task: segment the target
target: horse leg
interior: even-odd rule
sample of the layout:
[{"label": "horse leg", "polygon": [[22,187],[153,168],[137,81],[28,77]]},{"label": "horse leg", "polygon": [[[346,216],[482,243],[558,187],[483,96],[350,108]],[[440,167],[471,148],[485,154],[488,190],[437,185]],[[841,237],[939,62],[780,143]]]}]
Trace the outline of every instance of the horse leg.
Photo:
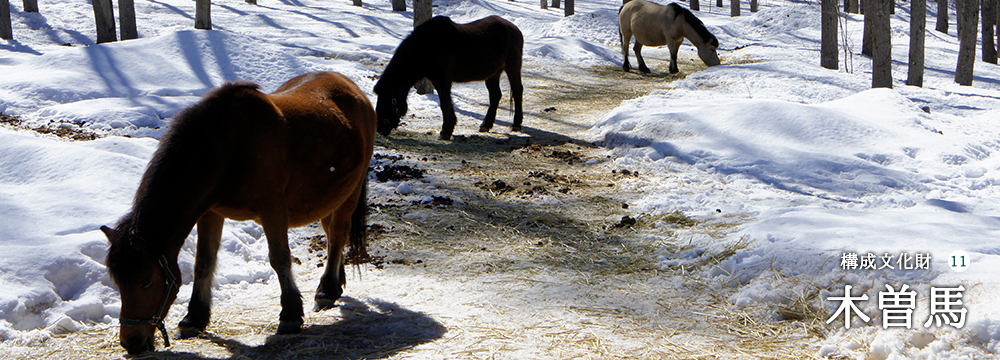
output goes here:
[{"label": "horse leg", "polygon": [[282,309],[279,316],[279,323],[277,334],[287,334],[300,332],[303,321],[303,305],[300,292],[295,282],[291,267],[292,263],[287,234],[288,226],[287,206],[283,197],[277,195],[261,208],[260,221],[263,226],[268,241],[269,251],[269,259],[272,267],[276,272],[281,290],[281,303]]},{"label": "horse leg", "polygon": [[[346,285],[345,262],[343,252],[348,240],[348,235],[351,225],[351,210],[346,206],[342,207],[320,221],[327,237],[327,262],[325,271],[320,281],[315,297],[315,306],[314,311],[320,311],[332,308],[343,293],[342,286]],[[354,205],[354,201],[347,201],[345,205]]]},{"label": "horse leg", "polygon": [[678,64],[677,63],[679,48],[682,42],[683,41],[670,41],[667,45],[671,55],[670,68],[669,70],[672,75],[679,72]]},{"label": "horse leg", "polygon": [[[620,27],[621,38],[621,42],[622,52],[624,60],[623,64],[623,68],[625,72],[629,72],[631,69],[629,62],[629,53],[628,46],[632,36],[630,31],[621,30]],[[636,42],[638,43],[638,39]]]},{"label": "horse leg", "polygon": [[522,101],[523,95],[523,85],[521,79],[520,65],[515,69],[508,69],[507,73],[511,89],[511,95],[514,101],[515,109],[513,122],[511,130],[519,133],[522,129],[523,113]]},{"label": "horse leg", "polygon": [[641,55],[641,50],[643,46],[637,39],[635,44],[634,49],[637,59],[639,66],[639,71],[643,73],[649,73],[651,72],[644,61]]},{"label": "horse leg", "polygon": [[224,218],[216,213],[209,211],[200,218],[197,224],[197,231],[198,235],[194,274],[195,275],[191,299],[189,303],[187,315],[180,321],[177,336],[182,339],[194,337],[203,332],[210,321],[213,279],[217,261],[217,254],[220,247]]},{"label": "horse leg", "polygon": [[456,125],[457,119],[453,105],[450,91],[451,87],[451,83],[446,81],[435,82],[433,87],[438,91],[443,119],[443,124],[440,136],[441,141],[450,139]]},{"label": "horse leg", "polygon": [[479,130],[481,132],[488,132],[493,127],[496,117],[499,104],[502,97],[502,93],[499,85],[501,73],[499,73],[492,77],[488,78],[485,82],[489,95],[489,107]]}]

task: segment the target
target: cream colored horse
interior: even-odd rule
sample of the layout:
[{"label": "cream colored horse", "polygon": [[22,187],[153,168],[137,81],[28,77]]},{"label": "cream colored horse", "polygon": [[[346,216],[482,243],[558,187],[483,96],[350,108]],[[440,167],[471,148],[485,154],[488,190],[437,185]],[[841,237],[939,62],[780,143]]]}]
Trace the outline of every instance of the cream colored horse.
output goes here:
[{"label": "cream colored horse", "polygon": [[711,66],[719,65],[720,61],[717,52],[719,43],[715,36],[710,33],[701,21],[694,16],[690,11],[675,3],[664,6],[642,0],[627,1],[620,10],[619,16],[622,45],[622,51],[624,59],[623,68],[626,72],[630,71],[628,46],[633,36],[636,40],[634,48],[639,65],[639,70],[644,73],[650,72],[641,55],[642,46],[660,46],[667,45],[671,55],[670,68],[670,73],[678,73],[677,58],[679,48],[685,37],[697,47],[699,56],[706,65]]}]

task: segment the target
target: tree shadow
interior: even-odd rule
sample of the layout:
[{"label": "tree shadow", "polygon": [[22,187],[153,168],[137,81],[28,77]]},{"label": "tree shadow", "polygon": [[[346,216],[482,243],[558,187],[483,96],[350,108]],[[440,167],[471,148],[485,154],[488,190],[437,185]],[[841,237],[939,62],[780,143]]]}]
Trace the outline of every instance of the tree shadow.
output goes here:
[{"label": "tree shadow", "polygon": [[447,332],[447,327],[424,313],[409,310],[391,302],[375,299],[366,302],[348,297],[342,297],[340,307],[344,318],[331,324],[307,325],[300,334],[269,336],[263,345],[248,345],[240,341],[206,333],[200,337],[228,350],[230,357],[206,357],[199,354],[171,352],[167,351],[151,354],[151,358],[166,359],[281,359],[289,358],[300,359],[374,359],[387,358],[413,347],[439,339]]}]

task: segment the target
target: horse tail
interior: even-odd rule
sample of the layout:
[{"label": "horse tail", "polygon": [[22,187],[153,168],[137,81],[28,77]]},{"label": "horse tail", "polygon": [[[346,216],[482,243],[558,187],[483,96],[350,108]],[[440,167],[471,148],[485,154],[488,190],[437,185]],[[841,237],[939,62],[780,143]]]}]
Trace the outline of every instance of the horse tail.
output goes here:
[{"label": "horse tail", "polygon": [[346,264],[359,265],[372,260],[367,251],[367,212],[368,208],[367,195],[368,180],[366,172],[365,178],[361,186],[361,189],[357,205],[352,215],[349,236],[350,249],[346,257]]}]

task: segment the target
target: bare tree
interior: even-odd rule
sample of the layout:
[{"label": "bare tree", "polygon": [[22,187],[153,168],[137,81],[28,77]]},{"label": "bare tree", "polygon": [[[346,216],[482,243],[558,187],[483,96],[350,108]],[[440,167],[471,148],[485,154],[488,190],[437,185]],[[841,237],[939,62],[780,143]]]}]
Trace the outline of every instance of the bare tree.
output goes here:
[{"label": "bare tree", "polygon": [[821,66],[828,69],[838,69],[839,57],[838,59],[837,6],[837,0],[822,0],[821,29]]},{"label": "bare tree", "polygon": [[212,26],[210,10],[210,0],[196,0],[195,28],[198,29],[211,30]]},{"label": "bare tree", "polygon": [[689,6],[691,11],[700,11],[700,5],[699,0],[691,0]]},{"label": "bare tree", "polygon": [[870,0],[866,3],[870,5],[867,10],[866,19],[870,16],[872,17],[872,59],[873,63],[872,86],[874,88],[882,87],[889,88],[893,88],[892,81],[891,68],[892,64],[891,57],[891,31],[889,14],[892,4],[892,0]]},{"label": "bare tree", "polygon": [[571,16],[573,15],[575,11],[574,7],[575,3],[574,0],[565,0],[564,3],[564,14],[566,17]]},{"label": "bare tree", "polygon": [[548,0],[542,0],[540,1],[541,9],[548,9]]},{"label": "bare tree", "polygon": [[959,28],[959,38],[960,44],[957,64],[956,69],[955,81],[961,85],[968,86],[972,86],[973,78],[976,46],[978,31],[978,20],[979,11],[974,11],[979,8],[978,4],[978,0],[958,0],[957,5],[962,8],[962,16],[957,17],[957,20],[963,24]]},{"label": "bare tree", "polygon": [[[353,5],[358,7],[363,6],[362,0],[353,0]],[[257,0],[253,0],[255,1]]]},{"label": "bare tree", "polygon": [[552,2],[551,7],[556,8],[560,8],[560,1],[558,0],[552,0]]},{"label": "bare tree", "polygon": [[722,0],[717,0],[716,3],[716,7],[722,8],[723,6],[724,8],[724,1]]},{"label": "bare tree", "polygon": [[392,0],[392,10],[398,12],[402,12],[406,10],[406,5],[405,0]]},{"label": "bare tree", "polygon": [[937,0],[938,4],[937,11],[938,9],[936,30],[943,33],[947,34],[949,29],[948,17],[949,17],[948,13],[949,9],[947,3],[948,5],[948,0]]},{"label": "bare tree", "polygon": [[731,0],[731,17],[737,17],[741,15],[740,12],[740,4],[739,0]]},{"label": "bare tree", "polygon": [[982,24],[982,57],[983,61],[988,63],[997,64],[997,50],[996,45],[994,42],[994,29],[996,18],[996,0],[981,0]]},{"label": "bare tree", "polygon": [[117,40],[115,32],[115,27],[114,18],[111,0],[92,0],[95,16],[95,22],[97,30],[97,43],[112,42]]},{"label": "bare tree", "polygon": [[911,0],[911,7],[910,34],[910,40],[908,62],[908,68],[907,85],[921,87],[923,82],[924,72],[925,45],[924,45],[926,29],[926,0]]},{"label": "bare tree", "polygon": [[759,4],[758,0],[751,0],[750,3],[750,11],[753,13],[755,13],[759,11]]},{"label": "bare tree", "polygon": [[119,20],[121,40],[138,39],[137,29],[134,6],[134,0],[118,0],[119,10]]},{"label": "bare tree", "polygon": [[0,39],[4,39],[9,40],[13,39],[12,32],[12,27],[10,15],[10,9],[9,0],[0,0]]},{"label": "bare tree", "polygon": [[[414,22],[414,28],[431,19],[433,15],[432,12],[432,0],[413,0]],[[419,95],[428,94],[433,93],[433,85],[425,78],[417,82],[414,87]]]},{"label": "bare tree", "polygon": [[35,12],[35,13],[39,12],[37,1],[38,0],[23,0],[23,11],[26,12]]}]

